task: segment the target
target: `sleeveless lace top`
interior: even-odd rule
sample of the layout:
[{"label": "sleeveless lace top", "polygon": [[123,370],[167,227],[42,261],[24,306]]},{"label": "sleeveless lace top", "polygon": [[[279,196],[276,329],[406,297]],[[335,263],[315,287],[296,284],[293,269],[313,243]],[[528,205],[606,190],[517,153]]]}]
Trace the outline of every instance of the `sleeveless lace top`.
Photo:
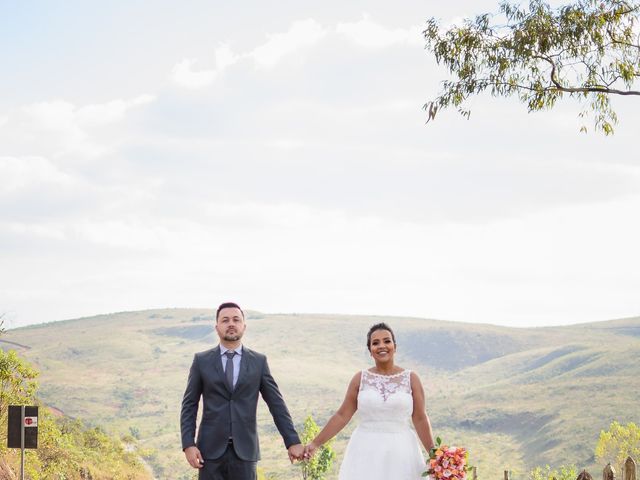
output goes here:
[{"label": "sleeveless lace top", "polygon": [[409,428],[411,415],[413,411],[413,400],[410,381],[410,371],[406,370],[394,375],[382,375],[363,370],[361,376],[360,389],[358,395],[358,414],[360,421],[360,428],[381,431],[397,431]]}]

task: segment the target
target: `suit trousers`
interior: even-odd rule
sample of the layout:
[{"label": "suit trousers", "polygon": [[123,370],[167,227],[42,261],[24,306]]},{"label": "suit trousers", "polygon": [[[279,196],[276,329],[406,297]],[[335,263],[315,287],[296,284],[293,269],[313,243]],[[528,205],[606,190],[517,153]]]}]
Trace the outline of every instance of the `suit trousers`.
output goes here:
[{"label": "suit trousers", "polygon": [[256,466],[258,462],[242,460],[238,457],[231,442],[230,442],[222,456],[214,460],[205,459],[203,467],[199,469],[199,473],[198,480],[257,480]]}]

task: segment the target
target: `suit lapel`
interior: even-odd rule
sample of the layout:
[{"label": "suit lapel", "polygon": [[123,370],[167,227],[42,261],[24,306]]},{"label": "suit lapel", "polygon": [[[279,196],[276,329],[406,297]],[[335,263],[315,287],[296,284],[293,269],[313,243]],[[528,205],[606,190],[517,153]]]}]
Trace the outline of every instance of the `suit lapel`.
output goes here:
[{"label": "suit lapel", "polygon": [[238,390],[246,376],[249,366],[251,362],[251,351],[243,345],[242,347],[242,354],[240,358],[240,365],[239,370],[240,368],[238,379],[234,391]]},{"label": "suit lapel", "polygon": [[223,368],[222,367],[221,351],[219,345],[212,350],[212,361],[216,375],[217,379],[223,384],[227,392],[231,393],[228,388]]}]

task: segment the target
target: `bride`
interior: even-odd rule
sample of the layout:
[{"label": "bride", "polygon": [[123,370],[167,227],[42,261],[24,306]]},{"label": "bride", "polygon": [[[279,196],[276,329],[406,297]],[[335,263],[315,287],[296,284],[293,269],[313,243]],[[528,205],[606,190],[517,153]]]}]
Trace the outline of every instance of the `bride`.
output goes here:
[{"label": "bride", "polygon": [[[367,347],[376,365],[355,374],[348,387],[343,403],[318,435],[305,448],[305,458],[310,458],[320,446],[332,438],[346,426],[356,411],[359,411],[360,423],[351,436],[340,469],[339,480],[386,480],[390,478],[401,480],[420,480],[427,468],[419,445],[418,438],[427,452],[434,446],[430,422],[425,409],[424,390],[417,374],[394,364],[396,348],[395,336],[388,324],[380,323],[371,327],[367,335]],[[409,419],[416,430],[411,429]]]}]

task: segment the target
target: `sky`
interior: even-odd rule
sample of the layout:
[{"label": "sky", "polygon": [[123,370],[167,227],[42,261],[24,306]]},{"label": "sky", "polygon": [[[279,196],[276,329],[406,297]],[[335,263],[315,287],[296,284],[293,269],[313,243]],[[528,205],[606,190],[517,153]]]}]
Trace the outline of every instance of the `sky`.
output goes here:
[{"label": "sky", "polygon": [[448,25],[480,13],[496,11],[497,1],[352,1],[213,2],[123,1],[77,1],[0,2],[0,310],[8,327],[121,311],[171,307],[215,307],[223,301],[236,301],[245,308],[270,313],[332,313],[407,316],[523,327],[571,324],[640,315],[640,160],[637,150],[640,99],[614,98],[620,122],[613,136],[579,132],[581,105],[570,100],[551,111],[530,114],[515,100],[479,96],[470,101],[470,120],[446,110],[428,125],[422,106],[437,95],[447,74],[426,49],[420,33],[431,16]]}]

